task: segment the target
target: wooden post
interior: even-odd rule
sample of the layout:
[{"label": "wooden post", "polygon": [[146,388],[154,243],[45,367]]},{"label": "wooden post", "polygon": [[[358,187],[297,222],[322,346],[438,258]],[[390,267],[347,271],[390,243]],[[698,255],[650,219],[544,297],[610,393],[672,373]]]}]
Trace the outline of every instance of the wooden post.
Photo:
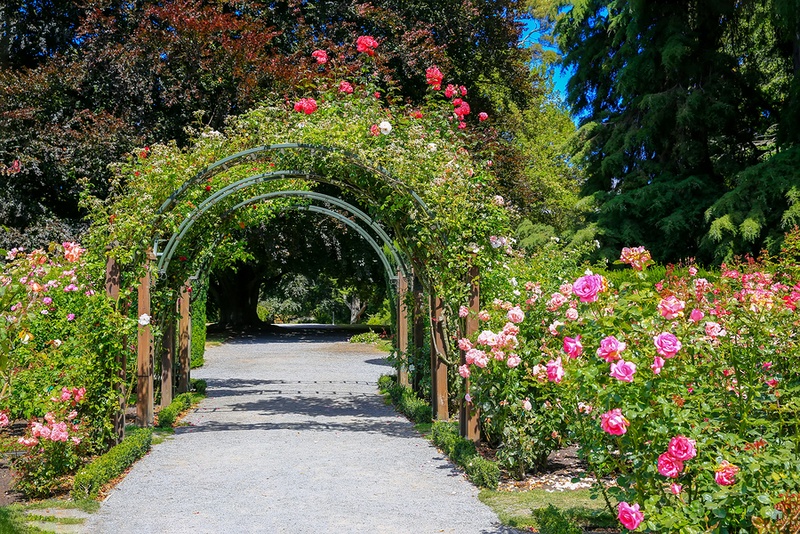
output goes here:
[{"label": "wooden post", "polygon": [[175,323],[173,319],[170,319],[164,333],[163,344],[161,359],[161,392],[160,405],[162,408],[167,406],[173,401],[173,373],[175,349]]},{"label": "wooden post", "polygon": [[447,381],[447,365],[445,361],[445,338],[443,328],[443,315],[444,307],[442,299],[432,293],[430,297],[431,317],[431,371],[432,385],[431,389],[433,413],[435,420],[449,420]]},{"label": "wooden post", "polygon": [[398,303],[397,324],[396,333],[399,364],[398,373],[398,383],[405,386],[409,385],[408,372],[408,308],[406,304],[406,296],[408,289],[408,282],[402,272],[398,269],[398,280],[397,295]]},{"label": "wooden post", "polygon": [[151,308],[150,304],[151,262],[155,257],[150,249],[145,265],[146,269],[138,288],[138,308],[139,322],[137,344],[137,423],[141,428],[153,425],[154,412],[153,391],[153,338],[150,324]]},{"label": "wooden post", "polygon": [[[125,392],[127,359],[126,356],[126,348],[127,342],[122,343],[123,348],[115,357],[115,363],[117,367],[117,372],[116,381],[114,387],[118,397],[118,408],[116,412],[113,416],[113,427],[114,443],[118,444],[124,439],[125,431],[126,391]],[[106,281],[105,286],[107,296],[115,301],[119,299],[121,280],[121,269],[112,256],[108,256],[106,268]]]},{"label": "wooden post", "polygon": [[190,298],[189,285],[188,281],[181,289],[179,300],[179,306],[178,341],[179,345],[178,350],[179,367],[178,384],[178,392],[183,393],[188,392],[190,388],[191,335]]},{"label": "wooden post", "polygon": [[[472,266],[468,272],[468,281],[470,285],[469,306],[470,312],[465,321],[465,333],[466,337],[470,337],[477,332],[479,325],[477,316],[480,310],[479,286],[478,279],[479,272],[477,266]],[[470,400],[462,399],[460,407],[459,423],[461,436],[477,443],[480,441],[480,434],[478,410]],[[466,393],[469,393],[470,384],[469,377],[464,380],[464,389]],[[461,365],[466,364],[465,352],[461,350]]]},{"label": "wooden post", "polygon": [[[423,295],[423,289],[418,277],[414,276],[412,280],[413,296],[414,307],[412,313],[413,317],[412,336],[413,349],[416,361],[420,361],[423,356],[424,339],[425,333]],[[420,379],[421,373],[417,372],[412,375],[412,389],[416,392],[420,392]]]}]

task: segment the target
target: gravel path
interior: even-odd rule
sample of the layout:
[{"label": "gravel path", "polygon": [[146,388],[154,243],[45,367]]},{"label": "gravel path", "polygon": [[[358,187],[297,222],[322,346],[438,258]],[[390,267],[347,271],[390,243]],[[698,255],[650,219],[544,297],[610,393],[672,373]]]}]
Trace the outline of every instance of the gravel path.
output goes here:
[{"label": "gravel path", "polygon": [[386,406],[376,390],[377,377],[389,371],[382,354],[369,346],[349,344],[336,337],[311,337],[296,331],[285,335],[242,339],[206,351],[206,367],[193,372],[193,377],[208,380],[208,397],[186,419],[191,426],[177,428],[175,436],[158,445],[135,466],[86,524],[86,532],[97,533],[352,533],[517,533],[500,525],[495,514],[477,499],[477,490],[403,418]]}]

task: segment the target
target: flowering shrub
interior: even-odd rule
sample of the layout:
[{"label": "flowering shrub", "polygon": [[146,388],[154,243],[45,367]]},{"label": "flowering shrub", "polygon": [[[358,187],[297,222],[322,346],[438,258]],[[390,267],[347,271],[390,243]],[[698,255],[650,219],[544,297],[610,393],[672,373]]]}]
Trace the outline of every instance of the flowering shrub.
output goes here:
[{"label": "flowering shrub", "polygon": [[[510,343],[508,329],[491,336],[484,332],[474,343],[488,358],[473,354],[467,370],[473,378],[472,396],[486,412],[489,436],[497,413],[486,399],[501,390],[500,401],[512,405],[540,399],[559,407],[548,420],[551,426],[567,421],[594,476],[614,478],[617,484],[600,489],[626,529],[642,528],[649,531],[730,532],[749,528],[753,517],[768,521],[780,515],[775,507],[782,495],[798,491],[800,475],[794,467],[798,460],[796,395],[800,382],[797,368],[796,305],[800,300],[800,286],[795,279],[754,262],[724,268],[717,276],[699,275],[696,267],[668,268],[662,280],[648,280],[649,254],[642,249],[627,249],[620,260],[640,272],[601,274],[589,271],[580,276],[549,284],[558,291],[519,294],[527,317]],[[497,353],[514,351],[522,360],[511,372],[501,371]],[[499,311],[514,304],[502,301],[492,313],[495,322]]]}]

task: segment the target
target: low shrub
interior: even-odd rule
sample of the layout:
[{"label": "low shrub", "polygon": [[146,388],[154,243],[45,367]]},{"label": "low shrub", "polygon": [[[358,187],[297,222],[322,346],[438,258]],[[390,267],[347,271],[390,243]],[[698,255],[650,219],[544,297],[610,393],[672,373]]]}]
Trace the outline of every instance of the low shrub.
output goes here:
[{"label": "low shrub", "polygon": [[461,437],[458,433],[455,423],[439,421],[435,421],[432,426],[431,437],[434,444],[438,447],[456,464],[464,469],[469,479],[477,486],[493,489],[497,487],[500,479],[500,469],[496,463],[484,458],[477,453],[474,442]]},{"label": "low shrub", "polygon": [[119,444],[113,447],[106,453],[82,468],[75,476],[72,491],[72,497],[78,500],[96,498],[102,486],[120,475],[131,465],[145,454],[150,448],[152,440],[152,429],[144,428],[129,430],[124,440]]},{"label": "low shrub", "polygon": [[207,382],[202,379],[191,379],[191,390],[201,395],[205,395],[207,387]]},{"label": "low shrub", "polygon": [[395,378],[385,375],[380,377],[378,382],[379,390],[384,394],[388,395],[396,409],[415,423],[430,423],[432,419],[432,412],[430,404],[416,395],[411,388],[396,383]]},{"label": "low shrub", "polygon": [[163,428],[171,428],[174,424],[178,416],[183,412],[189,409],[199,398],[199,394],[189,393],[183,393],[178,395],[177,395],[169,405],[161,409],[158,413],[158,427]]},{"label": "low shrub", "polygon": [[583,534],[583,529],[574,522],[556,507],[551,504],[545,508],[541,508],[533,510],[533,515],[537,522],[538,526],[538,530],[540,534]]},{"label": "low shrub", "polygon": [[357,343],[374,344],[380,342],[380,335],[374,332],[371,331],[353,335],[349,340],[350,343]]}]

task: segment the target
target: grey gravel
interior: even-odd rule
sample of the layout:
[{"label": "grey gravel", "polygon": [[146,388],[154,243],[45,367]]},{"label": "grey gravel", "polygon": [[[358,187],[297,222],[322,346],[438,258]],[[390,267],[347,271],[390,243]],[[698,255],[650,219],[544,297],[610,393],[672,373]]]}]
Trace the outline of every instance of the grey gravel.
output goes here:
[{"label": "grey gravel", "polygon": [[352,344],[332,338],[313,337],[296,330],[288,334],[245,338],[207,350],[205,366],[192,374],[208,381],[208,397],[184,420],[189,423],[139,461],[84,526],[89,533],[217,533],[222,532],[315,533],[513,533],[518,531],[501,526],[495,514],[477,499],[478,490],[379,396],[376,387],[378,377],[391,371],[380,352],[371,346]]}]

